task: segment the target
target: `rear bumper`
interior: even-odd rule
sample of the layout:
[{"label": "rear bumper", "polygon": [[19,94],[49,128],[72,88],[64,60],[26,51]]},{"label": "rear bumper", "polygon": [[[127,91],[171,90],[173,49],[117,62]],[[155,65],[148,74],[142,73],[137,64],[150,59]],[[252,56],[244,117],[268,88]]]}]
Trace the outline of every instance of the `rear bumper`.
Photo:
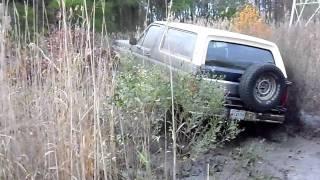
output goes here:
[{"label": "rear bumper", "polygon": [[266,112],[261,113],[255,112],[249,109],[245,108],[245,107],[243,103],[239,97],[226,96],[225,99],[225,104],[224,104],[226,111],[227,117],[228,119],[232,119],[230,115],[232,110],[239,111],[246,114],[245,115],[244,120],[242,117],[241,120],[246,121],[264,122],[279,123],[283,123],[285,120],[285,115],[287,111],[287,109],[281,106],[276,107]]},{"label": "rear bumper", "polygon": [[[226,108],[226,115],[228,119],[235,120],[246,121],[259,122],[278,123],[282,124],[285,120],[285,113],[284,111],[280,113],[266,112],[268,113],[258,113],[250,111],[244,110],[234,109]],[[234,111],[232,110],[239,111],[240,111],[245,114],[243,118],[239,119],[233,117],[231,111]]]}]

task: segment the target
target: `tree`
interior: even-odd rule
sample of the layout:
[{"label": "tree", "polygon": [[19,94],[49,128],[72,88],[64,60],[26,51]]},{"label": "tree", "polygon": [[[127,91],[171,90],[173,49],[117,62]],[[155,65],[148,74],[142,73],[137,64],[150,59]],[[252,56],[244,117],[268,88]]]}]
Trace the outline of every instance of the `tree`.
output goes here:
[{"label": "tree", "polygon": [[265,38],[271,35],[271,30],[269,26],[264,22],[259,13],[259,12],[254,6],[250,5],[246,5],[237,15],[233,20],[233,30],[239,32],[247,34]]}]

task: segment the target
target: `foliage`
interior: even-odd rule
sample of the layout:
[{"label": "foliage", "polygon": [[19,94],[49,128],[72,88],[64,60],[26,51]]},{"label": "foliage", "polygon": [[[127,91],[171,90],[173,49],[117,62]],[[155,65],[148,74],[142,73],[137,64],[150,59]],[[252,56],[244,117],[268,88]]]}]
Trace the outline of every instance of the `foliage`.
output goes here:
[{"label": "foliage", "polygon": [[218,10],[219,14],[219,18],[226,19],[224,18],[230,19],[236,15],[238,8],[245,4],[246,0],[225,0],[223,1],[219,0],[221,1],[216,1],[216,7]]},{"label": "foliage", "polygon": [[[82,6],[84,4],[84,0],[64,0],[65,6],[67,7],[71,7]],[[60,1],[56,0],[55,1],[51,1],[49,7],[51,6],[52,7],[58,8],[60,7],[59,3],[60,5]],[[90,1],[85,1],[88,3],[90,3]],[[92,4],[92,1],[91,2]]]},{"label": "foliage", "polygon": [[20,21],[16,23],[19,23],[20,27],[22,30],[26,30],[27,27],[30,31],[33,31],[33,27],[34,13],[32,7],[26,6],[22,5],[24,4],[16,3],[14,7],[14,11],[11,13],[18,17],[18,18],[16,19]]},{"label": "foliage", "polygon": [[[96,30],[100,30],[104,18],[106,21],[109,32],[115,32],[119,31],[124,32],[130,32],[135,31],[139,28],[143,27],[147,24],[144,22],[150,23],[159,20],[166,20],[167,3],[171,1],[157,0],[76,0],[64,0],[68,12],[72,9],[74,14],[78,17],[80,8],[86,2],[89,12],[89,16],[92,16],[93,2],[95,2],[95,6],[96,16],[94,20],[95,22]],[[239,13],[239,8],[249,2],[248,0],[205,0],[174,0],[172,10],[175,20],[184,22],[189,21],[198,21],[198,19],[214,20],[223,19],[230,19]],[[17,0],[16,2],[19,12],[24,12],[24,6],[27,2],[27,7],[32,9],[32,6],[38,9],[38,19],[42,21],[46,19],[41,17],[42,16],[44,7],[41,6],[50,7],[46,9],[48,16],[49,23],[56,23],[55,14],[59,7],[60,0],[51,0],[29,1]],[[265,10],[264,18],[269,21],[273,18],[277,21],[281,20],[285,13],[284,10],[288,8],[291,4],[282,0],[279,2],[280,6],[273,7],[275,6],[270,1],[262,0],[258,2],[256,0],[254,3],[258,11],[261,11],[261,8]],[[260,35],[264,27],[263,25],[256,25],[250,20],[252,26],[256,26],[257,30],[244,31],[247,33],[251,33],[256,34]],[[269,32],[262,32],[264,38],[266,33],[269,36]],[[104,8],[104,15],[102,12],[101,8]],[[32,4],[37,3],[37,8]],[[246,29],[240,28],[238,31]]]},{"label": "foliage", "polygon": [[[196,152],[204,152],[236,137],[239,131],[236,123],[228,122],[221,116],[223,113],[223,90],[213,81],[209,81],[203,80],[202,76],[195,76],[180,72],[175,75],[173,88],[174,88],[175,121],[177,122],[177,129],[178,145],[182,151],[194,150]],[[165,130],[163,123],[164,117],[169,122],[165,122],[170,124],[171,114],[171,95],[169,78],[163,74],[170,74],[166,70],[153,65],[149,67],[136,64],[130,58],[123,60],[121,72],[118,78],[118,83],[116,89],[115,101],[120,109],[127,114],[127,121],[133,121],[139,117],[145,117],[141,114],[147,114],[149,122],[153,128],[153,135],[157,135],[161,131]]]},{"label": "foliage", "polygon": [[250,5],[246,5],[237,15],[233,20],[233,29],[234,31],[265,38],[267,38],[271,36],[271,29],[263,20],[260,16],[259,13],[254,6]]},{"label": "foliage", "polygon": [[186,10],[186,9],[190,8],[193,2],[192,0],[175,0],[177,1],[173,1],[173,8],[172,6],[173,11],[177,12]]},{"label": "foliage", "polygon": [[[92,23],[92,27],[94,27],[96,31],[101,32],[103,27],[105,23],[110,31],[114,31],[114,23],[112,20],[112,16],[111,12],[112,8],[113,8],[111,3],[107,1],[98,0],[94,2],[95,1],[83,0],[67,0],[63,2],[65,2],[65,6],[67,11],[68,17],[72,24],[81,23],[85,22],[83,21],[88,21]],[[49,5],[48,4],[49,9],[53,9],[56,13],[60,11],[60,9],[61,5],[60,5],[59,1],[51,1]],[[50,18],[48,19],[55,19],[56,14],[51,11],[50,14]],[[87,13],[83,13],[85,8]]]},{"label": "foliage", "polygon": [[[94,21],[96,30],[101,30],[103,21],[105,19],[109,31],[112,32],[119,31],[123,32],[132,31],[136,31],[137,27],[141,27],[145,25],[145,21],[150,23],[156,20],[165,20],[167,7],[165,1],[145,0],[98,0],[94,1],[90,0],[63,0],[69,17],[72,15],[74,22],[83,21],[88,19],[82,15],[82,10],[86,2],[89,18],[93,19],[93,9],[95,12],[95,16]],[[245,0],[230,0],[226,1],[220,0],[209,0],[206,2],[198,0],[194,1],[192,0],[174,0],[173,2],[172,11],[176,20],[181,21],[189,21],[198,18],[214,19],[225,18],[229,19],[234,16],[239,6],[245,2]],[[17,4],[18,12],[22,12],[21,17],[23,17],[24,8],[33,8],[38,9],[38,19],[45,22],[46,18],[42,17],[44,8],[47,7],[46,12],[48,16],[49,23],[54,24],[58,21],[56,17],[57,12],[61,9],[60,0],[43,0],[38,2],[37,3],[37,7],[30,2],[26,4],[22,1],[18,1],[14,4]],[[33,23],[30,21],[29,25]],[[41,25],[43,22],[39,22]]]},{"label": "foliage", "polygon": [[181,21],[186,21],[193,20],[197,18],[206,18],[207,20],[212,19],[229,19],[233,17],[237,11],[238,7],[240,7],[244,2],[245,4],[246,0],[212,0],[204,1],[196,0],[198,1],[182,0],[176,0],[173,4],[172,10],[175,15],[176,19],[177,19]]}]

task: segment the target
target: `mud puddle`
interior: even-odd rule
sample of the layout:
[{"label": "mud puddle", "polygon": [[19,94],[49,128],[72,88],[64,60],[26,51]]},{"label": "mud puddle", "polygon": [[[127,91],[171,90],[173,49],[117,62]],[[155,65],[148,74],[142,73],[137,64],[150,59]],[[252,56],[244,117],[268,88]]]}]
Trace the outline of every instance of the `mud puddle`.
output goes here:
[{"label": "mud puddle", "polygon": [[319,131],[315,130],[306,130],[302,131],[299,127],[295,126],[294,128],[285,126],[279,126],[261,127],[253,126],[246,130],[236,141],[224,147],[206,154],[195,160],[188,159],[179,163],[179,175],[180,179],[189,180],[197,179],[232,180],[265,179],[298,180],[320,180],[320,140]]}]

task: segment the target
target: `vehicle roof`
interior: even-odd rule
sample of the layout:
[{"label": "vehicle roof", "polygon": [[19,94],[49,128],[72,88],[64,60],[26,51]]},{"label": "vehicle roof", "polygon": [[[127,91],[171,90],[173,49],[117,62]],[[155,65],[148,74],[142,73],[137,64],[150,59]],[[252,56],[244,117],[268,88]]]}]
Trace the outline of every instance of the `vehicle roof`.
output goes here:
[{"label": "vehicle roof", "polygon": [[199,34],[207,36],[216,36],[220,37],[229,38],[237,40],[241,40],[250,41],[256,43],[263,44],[269,46],[275,47],[276,45],[272,42],[259,38],[242,34],[238,33],[230,32],[228,31],[211,28],[198,25],[196,25],[185,23],[169,22],[169,23],[165,21],[156,21],[155,24],[168,25],[169,27],[181,29],[193,32]]}]

